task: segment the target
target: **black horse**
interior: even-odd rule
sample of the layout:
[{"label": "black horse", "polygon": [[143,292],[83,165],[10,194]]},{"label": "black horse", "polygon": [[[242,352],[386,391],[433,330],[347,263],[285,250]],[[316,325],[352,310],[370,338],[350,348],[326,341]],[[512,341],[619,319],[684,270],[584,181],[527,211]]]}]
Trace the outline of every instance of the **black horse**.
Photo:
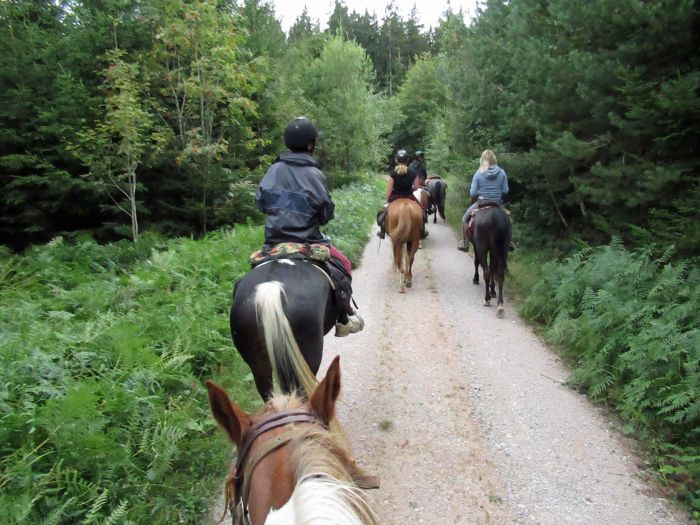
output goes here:
[{"label": "black horse", "polygon": [[434,213],[433,221],[434,225],[437,221],[438,211],[444,223],[446,221],[445,214],[445,207],[447,183],[439,178],[428,179],[427,186],[430,197],[432,213]]},{"label": "black horse", "polygon": [[338,313],[331,282],[323,270],[311,263],[302,260],[282,259],[260,264],[247,273],[234,287],[230,324],[233,342],[252,372],[258,392],[265,401],[273,394],[273,384],[284,393],[294,390],[310,395],[317,383],[315,376],[320,366],[323,350],[324,335],[335,325]]},{"label": "black horse", "polygon": [[[511,223],[504,209],[497,205],[482,205],[475,217],[473,240],[473,245],[475,249],[475,268],[479,263],[482,267],[485,284],[485,291],[484,306],[489,306],[495,280],[498,285],[497,306],[497,315],[501,318],[504,314],[503,297],[502,292],[504,279],[507,272],[507,263],[508,245],[511,233]],[[478,272],[474,279],[478,285]]]}]

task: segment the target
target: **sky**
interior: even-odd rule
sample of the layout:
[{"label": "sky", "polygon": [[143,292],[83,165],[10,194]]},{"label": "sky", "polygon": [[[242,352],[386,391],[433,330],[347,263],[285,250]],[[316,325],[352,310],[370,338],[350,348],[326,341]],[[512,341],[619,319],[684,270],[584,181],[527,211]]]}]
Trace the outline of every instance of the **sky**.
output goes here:
[{"label": "sky", "polygon": [[[440,16],[446,11],[449,2],[454,12],[458,12],[461,7],[467,20],[475,14],[477,0],[393,0],[401,16],[406,19],[415,4],[418,16],[426,31],[430,26],[435,27]],[[327,28],[327,20],[333,9],[335,0],[273,0],[276,16],[282,22],[282,27],[286,32],[302,12],[305,5],[312,20],[319,20],[321,29]],[[362,15],[366,9],[370,14],[375,13],[380,22],[383,17],[388,0],[344,0],[350,14],[355,11]]]}]

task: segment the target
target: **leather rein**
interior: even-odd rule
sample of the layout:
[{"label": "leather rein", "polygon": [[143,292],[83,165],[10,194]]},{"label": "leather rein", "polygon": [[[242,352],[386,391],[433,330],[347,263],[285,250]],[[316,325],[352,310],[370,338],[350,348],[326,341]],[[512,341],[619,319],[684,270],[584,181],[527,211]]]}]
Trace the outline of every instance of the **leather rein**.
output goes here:
[{"label": "leather rein", "polygon": [[244,441],[239,451],[236,463],[226,480],[226,494],[225,507],[229,509],[231,513],[233,525],[251,525],[248,510],[248,499],[252,474],[260,462],[268,455],[276,450],[285,446],[293,439],[294,432],[287,431],[265,442],[257,452],[249,458],[250,448],[258,437],[273,429],[296,423],[314,423],[326,427],[314,414],[304,409],[293,409],[274,413],[266,417],[253,426],[247,433]]}]

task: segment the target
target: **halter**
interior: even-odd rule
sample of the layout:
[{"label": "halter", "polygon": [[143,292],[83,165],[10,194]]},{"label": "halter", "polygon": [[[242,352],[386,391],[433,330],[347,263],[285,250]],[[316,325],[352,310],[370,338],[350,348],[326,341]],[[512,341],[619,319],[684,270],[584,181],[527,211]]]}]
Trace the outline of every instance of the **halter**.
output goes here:
[{"label": "halter", "polygon": [[253,426],[246,435],[244,442],[240,450],[235,466],[227,477],[226,484],[226,498],[225,505],[230,510],[233,525],[251,525],[248,510],[248,499],[252,474],[260,462],[268,455],[278,449],[287,445],[293,438],[294,432],[286,431],[264,443],[258,451],[246,462],[252,445],[259,436],[273,429],[296,423],[312,423],[327,427],[315,415],[304,409],[296,409],[277,412],[266,417]]}]

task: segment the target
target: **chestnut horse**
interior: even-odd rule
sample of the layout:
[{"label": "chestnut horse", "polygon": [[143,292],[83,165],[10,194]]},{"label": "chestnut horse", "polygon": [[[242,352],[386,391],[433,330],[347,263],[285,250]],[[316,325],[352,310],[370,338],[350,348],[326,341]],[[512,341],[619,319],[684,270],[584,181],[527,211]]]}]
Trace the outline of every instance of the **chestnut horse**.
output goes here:
[{"label": "chestnut horse", "polygon": [[294,394],[274,395],[264,406],[261,413],[254,415],[247,414],[231,401],[225,391],[214,383],[207,381],[209,403],[214,417],[238,449],[238,457],[235,467],[227,479],[227,505],[231,511],[234,525],[283,525],[325,523],[344,525],[378,525],[378,520],[354,481],[357,468],[342,438],[327,429],[334,416],[336,402],[340,389],[339,357],[335,357],[325,377],[306,401]]},{"label": "chestnut horse", "polygon": [[387,209],[387,233],[392,240],[394,260],[394,269],[400,271],[400,283],[399,292],[404,293],[406,287],[412,287],[412,266],[416,252],[419,248],[420,239],[423,225],[423,211],[420,205],[416,200],[409,198],[398,198],[390,203]]}]

